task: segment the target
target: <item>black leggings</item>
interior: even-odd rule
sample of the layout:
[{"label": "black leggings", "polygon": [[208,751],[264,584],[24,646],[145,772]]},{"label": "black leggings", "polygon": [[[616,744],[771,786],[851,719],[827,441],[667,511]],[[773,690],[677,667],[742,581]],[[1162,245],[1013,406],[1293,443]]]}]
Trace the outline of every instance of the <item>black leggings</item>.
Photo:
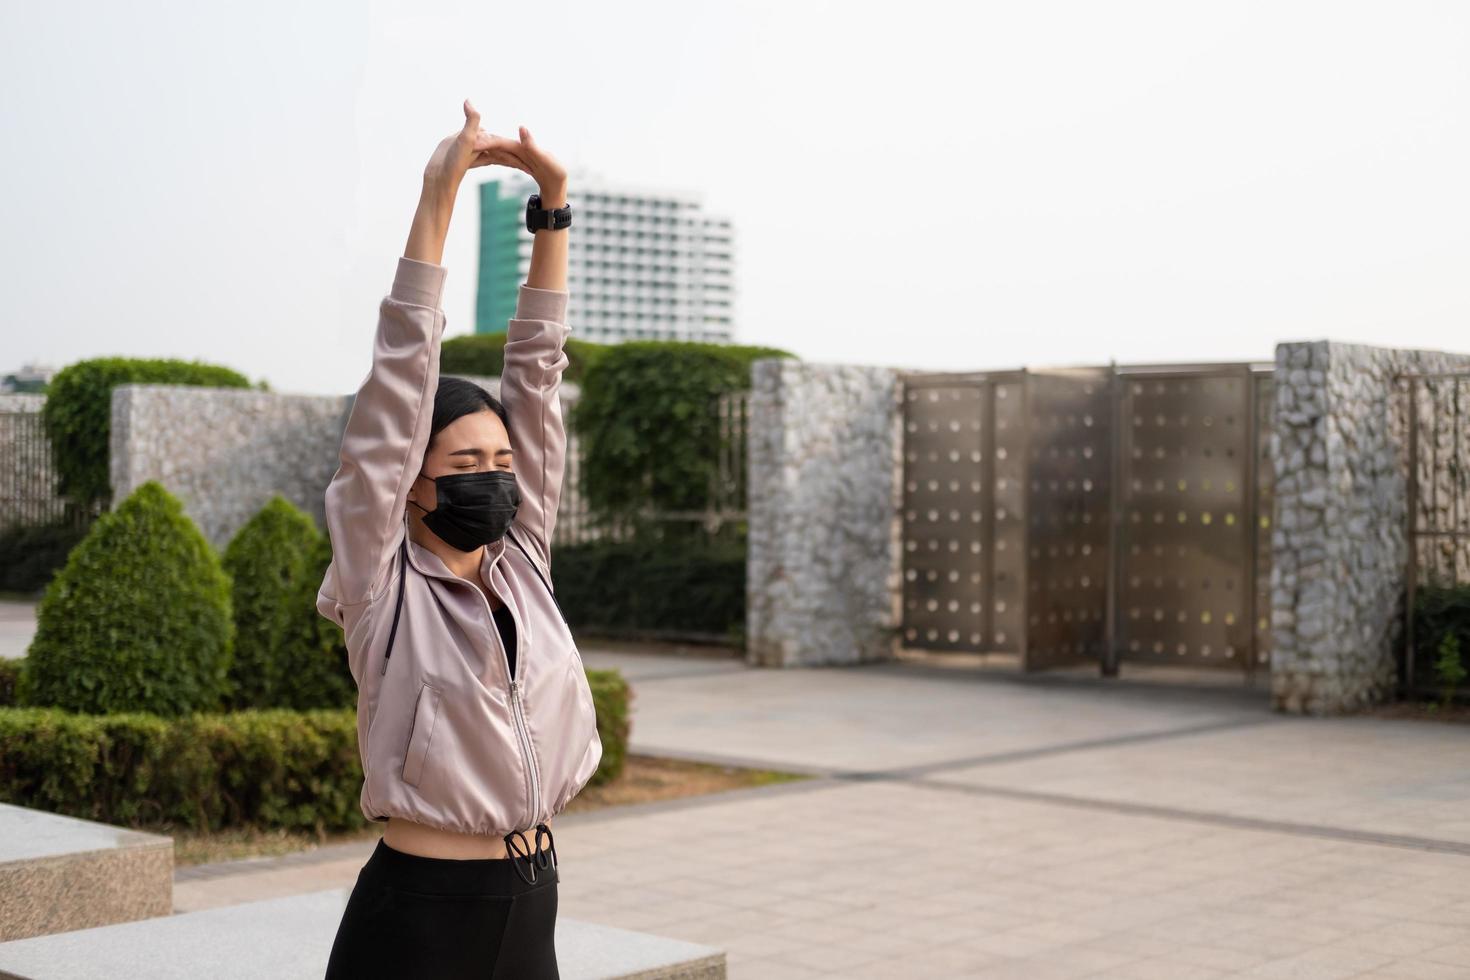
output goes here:
[{"label": "black leggings", "polygon": [[395,850],[380,839],[350,894],[329,958],[325,980],[392,978],[559,980],[554,939],[559,875],[554,863],[539,846],[535,855],[480,859],[431,858]]}]

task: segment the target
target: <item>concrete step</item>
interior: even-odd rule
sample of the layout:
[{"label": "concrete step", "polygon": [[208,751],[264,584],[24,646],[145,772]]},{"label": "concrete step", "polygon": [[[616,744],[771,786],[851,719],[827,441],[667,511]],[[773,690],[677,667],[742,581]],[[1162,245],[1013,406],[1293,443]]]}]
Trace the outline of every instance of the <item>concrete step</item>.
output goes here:
[{"label": "concrete step", "polygon": [[[260,980],[321,980],[351,888],[338,888],[0,943],[0,978],[15,980],[123,980],[146,977],[152,980]],[[721,949],[558,916],[555,938],[562,980],[725,980],[725,953]]]},{"label": "concrete step", "polygon": [[0,803],[0,942],[171,914],[174,848],[171,837],[141,832],[23,807]]}]

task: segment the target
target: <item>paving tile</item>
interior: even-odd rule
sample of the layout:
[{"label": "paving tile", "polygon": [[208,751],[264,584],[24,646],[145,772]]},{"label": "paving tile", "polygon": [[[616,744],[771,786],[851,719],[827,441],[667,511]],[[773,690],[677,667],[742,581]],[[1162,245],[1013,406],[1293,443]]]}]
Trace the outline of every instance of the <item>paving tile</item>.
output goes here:
[{"label": "paving tile", "polygon": [[727,976],[732,980],[803,980],[832,975],[827,972],[768,958],[758,958],[744,961],[735,967],[727,967]]},{"label": "paving tile", "polygon": [[1293,956],[1273,960],[1242,971],[1243,976],[1262,980],[1346,980],[1390,962],[1392,957],[1363,950],[1326,947],[1318,947]]},{"label": "paving tile", "polygon": [[1449,943],[1427,950],[1417,955],[1417,959],[1459,967],[1464,970],[1470,975],[1470,935],[1467,935],[1466,940],[1461,942]]},{"label": "paving tile", "polygon": [[1469,974],[1463,964],[1438,963],[1430,961],[1409,958],[1392,960],[1360,976],[1381,980],[1464,980]]},{"label": "paving tile", "polygon": [[1350,932],[1334,944],[1344,948],[1364,950],[1396,957],[1416,956],[1464,940],[1470,930],[1470,917],[1460,920],[1460,926],[1400,921],[1369,930]]},{"label": "paving tile", "polygon": [[1156,957],[1137,960],[1122,966],[1105,969],[1088,975],[1091,980],[1216,980],[1232,975],[1226,971],[1191,963],[1172,957]]},{"label": "paving tile", "polygon": [[[1099,977],[1130,978],[1299,977],[1470,978],[1470,854],[1350,839],[1346,831],[1470,842],[1470,785],[1463,774],[1470,729],[1357,719],[1286,720],[1241,697],[977,680],[889,666],[848,670],[702,670],[642,656],[628,661],[639,680],[633,749],[869,771],[917,765],[917,778],[834,779],[803,787],[720,794],[707,800],[557,818],[562,909],[576,917],[726,948],[731,977]],[[367,851],[357,858],[175,882],[175,902],[199,907],[353,883]],[[1316,835],[1283,824],[1313,821],[1344,833]],[[1125,811],[1123,804],[1159,807],[1153,812]],[[1203,722],[1237,726],[1192,732]],[[1063,802],[1029,794],[1067,793]]]}]

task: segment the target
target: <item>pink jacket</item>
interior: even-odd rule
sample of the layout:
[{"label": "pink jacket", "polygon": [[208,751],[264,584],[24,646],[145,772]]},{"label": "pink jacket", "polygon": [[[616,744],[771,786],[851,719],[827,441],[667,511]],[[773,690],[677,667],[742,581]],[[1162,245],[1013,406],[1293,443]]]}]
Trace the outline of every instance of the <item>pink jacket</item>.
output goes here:
[{"label": "pink jacket", "polygon": [[[602,752],[592,698],[578,650],[548,587],[523,552],[505,537],[486,547],[479,575],[510,609],[517,627],[516,678],[509,677],[508,659],[485,597],[476,585],[452,573],[434,553],[407,539],[406,497],[426,453],[439,374],[445,267],[400,256],[392,289],[380,305],[372,367],[357,393],[342,437],[339,466],[325,494],[326,518],[333,554],[315,603],[320,613],[342,626],[358,694],[357,731],[365,778],[359,805],[369,819],[384,821],[391,815],[458,832],[499,835],[528,830],[563,810],[597,770]],[[565,367],[567,292],[522,286],[508,332],[499,396],[508,414],[515,475],[522,498],[511,529],[550,583],[550,544],[564,474],[566,443],[559,389]],[[391,656],[384,661],[402,574],[407,576]]]}]

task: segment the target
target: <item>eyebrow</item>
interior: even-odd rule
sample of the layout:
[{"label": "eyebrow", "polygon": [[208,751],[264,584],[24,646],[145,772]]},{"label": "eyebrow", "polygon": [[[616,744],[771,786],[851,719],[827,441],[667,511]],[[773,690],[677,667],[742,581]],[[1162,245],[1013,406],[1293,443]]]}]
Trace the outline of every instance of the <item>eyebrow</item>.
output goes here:
[{"label": "eyebrow", "polygon": [[[448,454],[452,456],[467,455],[482,457],[486,454],[484,451],[478,448],[469,448],[454,451]],[[495,453],[496,457],[513,455],[513,450],[509,448],[504,448],[499,450]]]}]

